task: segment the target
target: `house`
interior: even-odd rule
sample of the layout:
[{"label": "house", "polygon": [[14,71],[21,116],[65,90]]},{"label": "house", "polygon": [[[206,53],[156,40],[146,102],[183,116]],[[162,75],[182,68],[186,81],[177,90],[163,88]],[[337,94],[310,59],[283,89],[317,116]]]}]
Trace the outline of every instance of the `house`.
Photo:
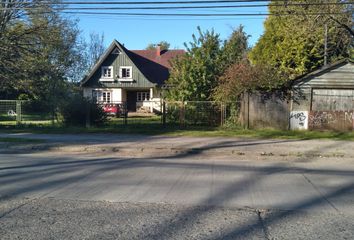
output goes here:
[{"label": "house", "polygon": [[170,62],[172,59],[185,54],[185,50],[161,50],[159,46],[154,50],[128,50],[115,39],[108,48],[81,83],[84,97],[94,99],[99,103],[106,104],[124,104],[131,113],[140,110],[148,110],[149,112],[160,111],[161,88],[164,83],[169,77]]},{"label": "house", "polygon": [[261,128],[270,127],[278,129],[307,130],[338,130],[343,131],[354,130],[354,63],[350,60],[345,59],[336,62],[298,78],[293,81],[290,90],[292,96],[285,96],[283,92],[262,93],[258,92],[247,94],[241,104],[242,108],[241,113],[241,122],[246,126],[252,128]]}]

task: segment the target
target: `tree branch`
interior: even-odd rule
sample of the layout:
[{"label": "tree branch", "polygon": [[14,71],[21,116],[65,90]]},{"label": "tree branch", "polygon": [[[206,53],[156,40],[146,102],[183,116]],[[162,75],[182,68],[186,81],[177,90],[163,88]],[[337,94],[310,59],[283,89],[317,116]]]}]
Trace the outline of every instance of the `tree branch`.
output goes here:
[{"label": "tree branch", "polygon": [[350,33],[351,36],[354,37],[354,33],[353,29],[349,26],[341,22],[332,16],[329,16],[329,19],[333,20],[335,22]]}]

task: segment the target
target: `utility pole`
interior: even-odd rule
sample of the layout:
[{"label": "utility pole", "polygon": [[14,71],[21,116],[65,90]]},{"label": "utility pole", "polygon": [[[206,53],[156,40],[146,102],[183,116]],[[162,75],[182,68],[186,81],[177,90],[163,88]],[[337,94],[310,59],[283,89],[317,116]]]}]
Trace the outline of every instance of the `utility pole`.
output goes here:
[{"label": "utility pole", "polygon": [[328,63],[328,58],[327,60],[328,56],[328,26],[326,22],[325,26],[325,30],[324,43],[324,65],[325,67]]}]

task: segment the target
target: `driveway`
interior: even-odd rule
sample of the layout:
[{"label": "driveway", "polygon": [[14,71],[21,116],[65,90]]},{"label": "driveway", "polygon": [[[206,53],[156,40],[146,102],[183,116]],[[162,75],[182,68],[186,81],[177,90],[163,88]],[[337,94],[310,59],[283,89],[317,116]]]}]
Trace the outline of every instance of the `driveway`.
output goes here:
[{"label": "driveway", "polygon": [[[54,144],[60,145],[64,149],[45,149],[33,151],[20,150],[0,153],[0,233],[4,239],[16,237],[29,239],[98,239],[305,239],[354,239],[354,173],[353,142],[319,141],[261,140],[253,139],[154,137],[127,135],[28,135],[20,137],[43,138]],[[111,146],[128,151],[106,151]],[[86,151],[91,145],[96,151]],[[176,151],[188,148],[193,151]],[[146,153],[142,149],[151,149]]]}]

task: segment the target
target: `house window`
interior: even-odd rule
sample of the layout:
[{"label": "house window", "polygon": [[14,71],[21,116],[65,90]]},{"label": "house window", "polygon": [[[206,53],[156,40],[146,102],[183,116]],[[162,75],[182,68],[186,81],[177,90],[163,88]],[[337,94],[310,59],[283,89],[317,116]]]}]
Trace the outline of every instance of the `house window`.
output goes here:
[{"label": "house window", "polygon": [[102,103],[108,103],[112,102],[112,93],[109,91],[103,91],[97,90],[93,90],[93,93],[92,91],[93,98],[96,102],[100,103],[104,102]]},{"label": "house window", "polygon": [[101,71],[101,78],[106,79],[113,79],[113,66],[102,66]]},{"label": "house window", "polygon": [[132,67],[120,67],[120,79],[132,79]]},{"label": "house window", "polygon": [[150,93],[148,92],[137,92],[137,100],[138,102],[147,101],[150,99]]}]

